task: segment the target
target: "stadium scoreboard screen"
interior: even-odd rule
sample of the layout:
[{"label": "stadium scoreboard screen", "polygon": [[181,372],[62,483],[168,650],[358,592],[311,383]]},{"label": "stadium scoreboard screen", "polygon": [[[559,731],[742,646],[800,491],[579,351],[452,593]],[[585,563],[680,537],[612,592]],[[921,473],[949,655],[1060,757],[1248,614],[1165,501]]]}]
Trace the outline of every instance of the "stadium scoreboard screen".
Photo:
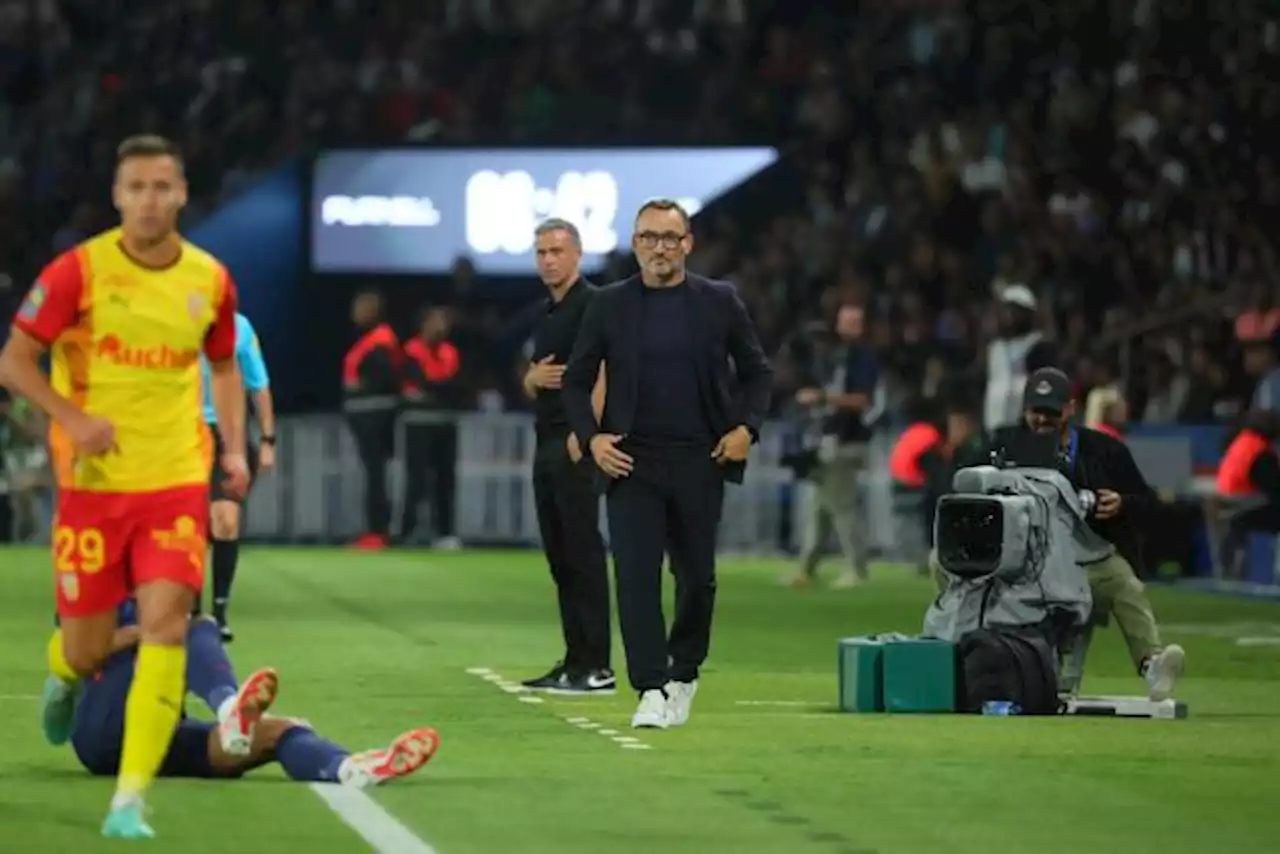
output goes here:
[{"label": "stadium scoreboard screen", "polygon": [[459,256],[468,256],[482,275],[531,275],[534,271],[534,230],[548,217],[564,218],[580,228],[586,268],[599,266],[609,252],[628,248],[634,214],[645,200],[657,197],[677,198],[692,214],[778,161],[773,148],[562,149],[558,150],[498,149],[341,150],[321,153],[314,161],[309,216],[311,229],[310,265],[313,272],[332,274],[445,274]]}]

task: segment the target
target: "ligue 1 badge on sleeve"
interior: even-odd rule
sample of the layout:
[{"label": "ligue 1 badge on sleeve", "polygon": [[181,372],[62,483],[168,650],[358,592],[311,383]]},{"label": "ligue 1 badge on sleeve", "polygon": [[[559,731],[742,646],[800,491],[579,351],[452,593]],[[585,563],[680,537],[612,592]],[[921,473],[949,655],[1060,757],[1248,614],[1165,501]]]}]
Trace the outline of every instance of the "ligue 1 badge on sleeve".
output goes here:
[{"label": "ligue 1 badge on sleeve", "polygon": [[46,299],[46,287],[40,282],[36,282],[29,292],[19,311],[19,317],[26,321],[35,321]]}]

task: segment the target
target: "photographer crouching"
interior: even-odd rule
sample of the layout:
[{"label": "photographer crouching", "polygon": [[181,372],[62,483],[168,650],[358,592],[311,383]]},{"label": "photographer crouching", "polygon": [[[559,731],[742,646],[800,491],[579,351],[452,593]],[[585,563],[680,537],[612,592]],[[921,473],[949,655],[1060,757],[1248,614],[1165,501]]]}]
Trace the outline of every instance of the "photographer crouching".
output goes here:
[{"label": "photographer crouching", "polygon": [[1068,377],[1056,368],[1042,368],[1032,373],[1025,384],[1022,424],[996,430],[989,443],[989,450],[997,455],[1016,441],[1020,431],[1040,435],[1058,434],[1060,445],[1060,469],[1076,489],[1096,497],[1088,516],[1088,526],[1114,548],[1106,558],[1079,563],[1086,572],[1094,599],[1105,601],[1119,627],[1135,666],[1146,682],[1150,699],[1162,700],[1171,696],[1185,663],[1185,651],[1176,644],[1161,646],[1157,622],[1144,586],[1132,567],[1141,557],[1141,530],[1158,506],[1158,498],[1142,475],[1125,443],[1107,434],[1071,424],[1075,406]]},{"label": "photographer crouching", "polygon": [[858,585],[868,577],[867,520],[858,483],[868,464],[870,442],[875,422],[884,408],[879,363],[875,352],[864,339],[865,315],[862,305],[846,304],[839,309],[835,328],[838,345],[828,357],[825,353],[814,368],[822,387],[805,387],[796,392],[795,403],[808,411],[817,429],[811,432],[803,452],[783,461],[813,484],[812,499],[805,505],[801,535],[800,568],[787,580],[794,586],[808,586],[814,579],[830,533],[833,529],[847,565],[831,586],[844,589]]}]

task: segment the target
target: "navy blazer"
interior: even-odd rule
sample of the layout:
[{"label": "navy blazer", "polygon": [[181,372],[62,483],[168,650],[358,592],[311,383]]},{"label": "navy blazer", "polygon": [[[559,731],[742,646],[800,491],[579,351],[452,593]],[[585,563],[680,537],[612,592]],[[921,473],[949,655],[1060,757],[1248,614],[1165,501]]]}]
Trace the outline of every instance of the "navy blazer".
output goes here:
[{"label": "navy blazer", "polygon": [[[589,454],[590,439],[598,432],[626,435],[633,426],[638,396],[643,283],[639,275],[602,287],[585,313],[562,382],[562,397],[571,427],[579,438],[584,452]],[[739,425],[749,428],[754,443],[768,411],[774,371],[759,342],[755,328],[733,284],[688,273],[683,284],[687,314],[696,345],[690,369],[695,371],[706,413],[717,436],[722,436]],[[597,426],[591,405],[591,394],[601,363],[606,363],[607,389],[601,424]],[[746,461],[723,465],[726,480],[741,483]]]}]

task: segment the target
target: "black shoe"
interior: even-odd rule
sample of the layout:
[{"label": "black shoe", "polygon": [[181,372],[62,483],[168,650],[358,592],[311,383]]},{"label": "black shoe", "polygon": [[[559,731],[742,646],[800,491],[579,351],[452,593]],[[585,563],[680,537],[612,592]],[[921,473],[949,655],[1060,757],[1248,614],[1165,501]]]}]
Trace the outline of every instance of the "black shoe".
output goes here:
[{"label": "black shoe", "polygon": [[566,678],[563,684],[547,689],[552,693],[564,695],[613,695],[616,691],[616,677],[612,670],[605,668],[592,670],[583,673],[570,676],[566,674]]},{"label": "black shoe", "polygon": [[225,644],[231,643],[234,639],[234,635],[228,625],[224,613],[217,613],[215,617],[219,630],[221,641]]},{"label": "black shoe", "polygon": [[523,687],[534,690],[549,690],[561,687],[568,683],[567,670],[563,662],[558,662],[549,672],[542,676],[522,682]]}]

